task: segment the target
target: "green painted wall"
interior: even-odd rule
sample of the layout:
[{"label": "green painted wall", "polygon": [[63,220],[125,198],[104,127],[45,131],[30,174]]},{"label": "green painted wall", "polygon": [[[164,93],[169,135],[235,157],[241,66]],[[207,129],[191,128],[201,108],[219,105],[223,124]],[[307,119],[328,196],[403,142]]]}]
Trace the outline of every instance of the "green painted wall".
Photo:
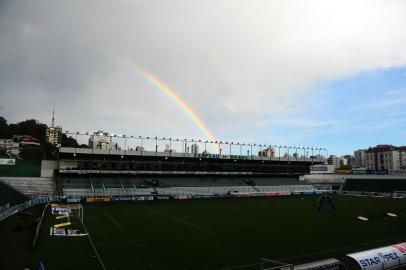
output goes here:
[{"label": "green painted wall", "polygon": [[41,164],[40,162],[24,160],[16,160],[16,165],[0,165],[0,176],[8,176],[13,177],[11,176],[28,177],[40,177],[41,171]]}]

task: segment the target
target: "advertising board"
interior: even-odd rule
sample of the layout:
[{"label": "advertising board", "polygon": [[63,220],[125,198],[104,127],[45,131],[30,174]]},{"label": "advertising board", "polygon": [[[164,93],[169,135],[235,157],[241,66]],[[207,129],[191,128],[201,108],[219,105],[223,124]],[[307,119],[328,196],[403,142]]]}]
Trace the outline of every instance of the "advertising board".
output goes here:
[{"label": "advertising board", "polygon": [[86,197],[86,200],[84,201],[89,202],[111,202],[111,198],[109,197]]},{"label": "advertising board", "polygon": [[332,258],[331,259],[327,259],[319,261],[304,264],[300,265],[296,265],[294,266],[294,270],[346,270],[346,268],[344,264],[340,261],[336,259]]},{"label": "advertising board", "polygon": [[4,159],[0,158],[0,165],[8,165],[12,166],[16,164],[15,159]]},{"label": "advertising board", "polygon": [[335,172],[337,174],[350,174],[352,173],[351,169],[336,169]]},{"label": "advertising board", "polygon": [[381,170],[369,170],[369,174],[383,175],[388,174],[388,170],[383,169]]},{"label": "advertising board", "polygon": [[177,200],[181,200],[192,199],[192,196],[190,195],[176,195],[175,198]]},{"label": "advertising board", "polygon": [[72,197],[73,198],[68,198],[65,200],[69,203],[80,203],[81,201],[81,199],[80,198],[76,198]]},{"label": "advertising board", "polygon": [[112,200],[117,201],[134,201],[134,196],[117,196],[112,198],[114,199]]},{"label": "advertising board", "polygon": [[401,266],[406,264],[406,242],[402,243],[375,249],[365,251],[356,253],[348,254],[347,255],[355,260],[363,270],[383,270],[387,269]]},{"label": "advertising board", "polygon": [[321,164],[317,164],[317,165],[310,166],[310,173],[313,174],[330,174],[334,173],[334,166],[332,165]]}]

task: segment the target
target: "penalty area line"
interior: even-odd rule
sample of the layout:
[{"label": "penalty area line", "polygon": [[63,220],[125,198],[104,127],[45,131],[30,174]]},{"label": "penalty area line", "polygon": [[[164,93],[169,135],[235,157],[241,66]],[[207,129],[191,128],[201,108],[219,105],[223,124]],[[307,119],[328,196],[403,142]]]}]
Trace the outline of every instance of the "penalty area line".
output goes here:
[{"label": "penalty area line", "polygon": [[212,231],[197,225],[171,215],[161,211],[154,209],[153,208],[144,206],[144,208],[145,208],[151,211],[169,218],[179,222],[190,226],[205,232],[210,234],[214,234],[216,233]]},{"label": "penalty area line", "polygon": [[106,212],[104,212],[104,215],[107,217],[114,223],[119,227],[122,228],[122,226],[119,222]]},{"label": "penalty area line", "polygon": [[121,241],[107,242],[95,244],[98,246],[117,245],[130,244],[145,243],[157,241],[173,240],[184,239],[193,238],[211,235],[212,234],[205,233],[203,234],[192,234],[180,236],[159,237],[155,238],[152,238],[137,240]]}]

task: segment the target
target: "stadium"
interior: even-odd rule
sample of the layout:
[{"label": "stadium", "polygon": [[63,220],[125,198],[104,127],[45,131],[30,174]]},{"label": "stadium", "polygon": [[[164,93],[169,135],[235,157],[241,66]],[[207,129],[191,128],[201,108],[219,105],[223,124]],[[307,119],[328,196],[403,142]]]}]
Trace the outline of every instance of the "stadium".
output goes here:
[{"label": "stadium", "polygon": [[[41,166],[17,160],[15,166],[21,177],[0,177],[1,197],[0,205],[9,205],[1,211],[0,269],[199,269],[203,270],[264,269],[379,269],[399,268],[405,264],[405,247],[406,203],[405,197],[406,181],[403,176],[395,176],[357,175],[337,176],[332,180],[324,176],[308,176],[311,166],[325,163],[323,156],[270,157],[247,155],[219,155],[133,150],[107,150],[72,147],[60,147],[57,161],[42,161]],[[2,173],[12,175],[12,168],[3,166]],[[367,251],[368,258],[356,260]],[[376,248],[386,247],[375,256]]]},{"label": "stadium", "polygon": [[406,0],[237,0],[120,0],[40,1],[2,0],[0,8],[0,270],[383,270],[406,269]]}]

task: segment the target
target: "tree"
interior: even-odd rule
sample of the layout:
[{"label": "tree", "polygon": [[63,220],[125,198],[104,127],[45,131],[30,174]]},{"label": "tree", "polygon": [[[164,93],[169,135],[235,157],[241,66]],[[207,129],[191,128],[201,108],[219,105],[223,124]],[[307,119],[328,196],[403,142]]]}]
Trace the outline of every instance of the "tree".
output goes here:
[{"label": "tree", "polygon": [[42,146],[27,146],[22,149],[19,156],[23,159],[29,160],[33,160],[38,161],[42,160],[44,157],[45,156],[44,151],[41,147]]},{"label": "tree", "polygon": [[47,159],[48,160],[53,160],[57,158],[57,155],[58,151],[56,146],[48,142],[43,142],[41,145],[41,147],[43,151],[43,158]]},{"label": "tree", "polygon": [[24,159],[32,160],[53,159],[57,158],[57,148],[51,144],[46,141],[46,135],[47,125],[41,123],[37,120],[31,119],[19,122],[15,124],[7,124],[7,120],[3,117],[0,117],[0,138],[12,138],[13,135],[29,135],[39,140],[40,145],[36,146],[24,146],[20,153],[20,157]]},{"label": "tree", "polygon": [[0,116],[0,138],[5,139],[11,138],[12,135],[10,134],[9,129],[7,122],[7,121],[4,117]]},{"label": "tree", "polygon": [[29,119],[31,120],[27,120],[17,123],[18,131],[18,133],[13,133],[15,134],[26,135],[30,135],[36,138],[41,142],[45,142],[46,140],[46,135],[47,125],[45,124],[40,123],[39,121],[34,119]]},{"label": "tree", "polygon": [[77,141],[73,138],[71,137],[67,137],[67,135],[66,134],[62,134],[62,138],[61,143],[62,147],[78,147],[78,145]]},{"label": "tree", "polygon": [[339,169],[342,170],[351,170],[352,169],[351,165],[341,165]]}]

